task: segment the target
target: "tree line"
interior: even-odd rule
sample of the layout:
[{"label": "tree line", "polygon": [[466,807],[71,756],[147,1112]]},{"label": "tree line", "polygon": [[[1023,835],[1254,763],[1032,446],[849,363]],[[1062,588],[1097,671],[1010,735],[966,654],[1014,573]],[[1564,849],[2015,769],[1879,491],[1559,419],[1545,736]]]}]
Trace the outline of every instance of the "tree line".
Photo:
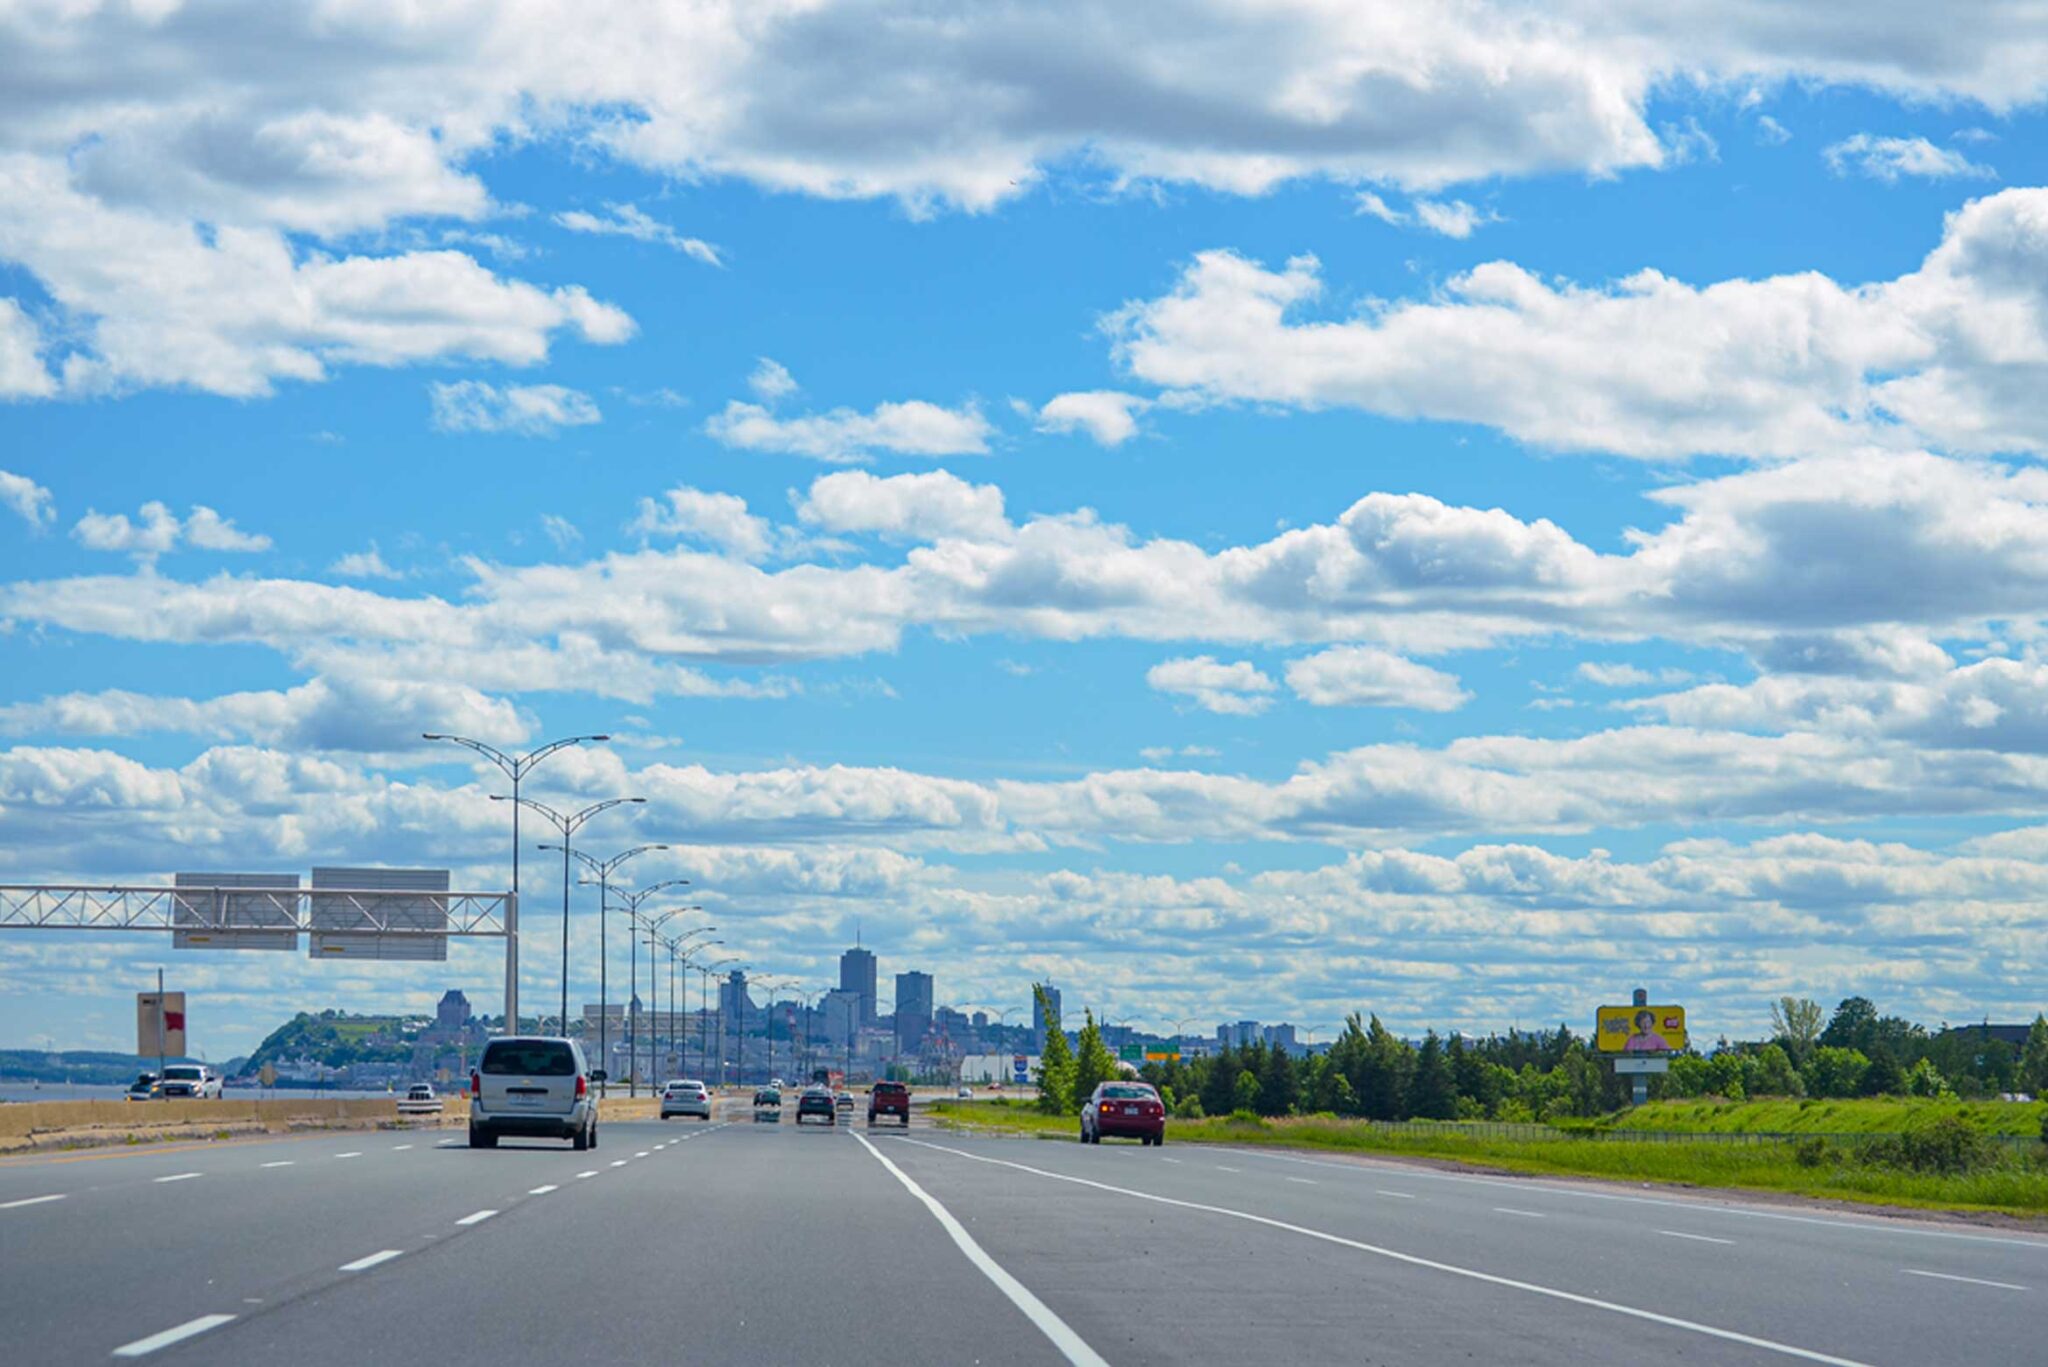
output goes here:
[{"label": "tree line", "polygon": [[[1631,1081],[1616,1076],[1587,1041],[1562,1024],[1553,1032],[1510,1032],[1478,1039],[1428,1032],[1418,1045],[1392,1034],[1376,1016],[1354,1013],[1327,1052],[1299,1057],[1256,1041],[1211,1055],[1145,1065],[1140,1073],[1183,1118],[1247,1111],[1262,1116],[1324,1113],[1390,1121],[1409,1119],[1547,1121],[1604,1114],[1626,1105]],[[1772,1006],[1772,1036],[1752,1042],[1719,1041],[1707,1054],[1688,1050],[1673,1057],[1669,1074],[1651,1076],[1651,1098],[1865,1097],[1904,1096],[1976,1098],[2014,1092],[2048,1095],[2048,1019],[2038,1015],[2024,1044],[2014,1045],[1971,1027],[1935,1032],[1897,1016],[1881,1015],[1867,997],[1844,999],[1830,1016],[1810,1000],[1785,996]],[[1046,1032],[1038,1104],[1053,1114],[1074,1114],[1100,1081],[1117,1076],[1119,1067],[1090,1012],[1072,1047],[1060,1030]]]}]

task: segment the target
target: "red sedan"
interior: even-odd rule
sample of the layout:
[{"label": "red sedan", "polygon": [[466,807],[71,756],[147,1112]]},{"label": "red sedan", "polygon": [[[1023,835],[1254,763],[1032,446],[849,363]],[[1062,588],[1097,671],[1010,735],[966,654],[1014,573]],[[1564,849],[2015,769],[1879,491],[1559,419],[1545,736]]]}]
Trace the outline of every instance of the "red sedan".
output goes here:
[{"label": "red sedan", "polygon": [[1081,1142],[1098,1144],[1105,1136],[1138,1138],[1146,1145],[1163,1145],[1165,1126],[1165,1109],[1156,1091],[1148,1084],[1124,1081],[1100,1083],[1081,1111]]}]

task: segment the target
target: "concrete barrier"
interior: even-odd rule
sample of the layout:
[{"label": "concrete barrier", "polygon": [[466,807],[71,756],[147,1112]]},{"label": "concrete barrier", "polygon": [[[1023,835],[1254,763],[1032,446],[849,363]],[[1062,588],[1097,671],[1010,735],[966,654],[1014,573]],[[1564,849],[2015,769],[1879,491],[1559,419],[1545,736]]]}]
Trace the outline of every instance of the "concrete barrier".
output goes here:
[{"label": "concrete barrier", "polygon": [[[399,1118],[394,1098],[330,1098],[311,1096],[198,1101],[182,1100],[143,1102],[108,1100],[37,1102],[0,1105],[0,1142],[32,1140],[38,1135],[101,1131],[141,1133],[190,1128],[284,1129],[309,1125],[362,1125]],[[467,1117],[467,1101],[455,1097],[440,1119]]]}]

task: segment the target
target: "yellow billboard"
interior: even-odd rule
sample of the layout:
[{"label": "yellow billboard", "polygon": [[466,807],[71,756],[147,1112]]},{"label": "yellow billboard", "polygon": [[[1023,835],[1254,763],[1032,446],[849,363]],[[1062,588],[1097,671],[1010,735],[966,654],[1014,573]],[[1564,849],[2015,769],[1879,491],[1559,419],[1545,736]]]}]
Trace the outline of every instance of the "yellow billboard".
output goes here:
[{"label": "yellow billboard", "polygon": [[1666,1053],[1685,1049],[1688,1045],[1684,1007],[1669,1005],[1603,1006],[1597,1009],[1595,1041],[1597,1051],[1605,1054]]}]

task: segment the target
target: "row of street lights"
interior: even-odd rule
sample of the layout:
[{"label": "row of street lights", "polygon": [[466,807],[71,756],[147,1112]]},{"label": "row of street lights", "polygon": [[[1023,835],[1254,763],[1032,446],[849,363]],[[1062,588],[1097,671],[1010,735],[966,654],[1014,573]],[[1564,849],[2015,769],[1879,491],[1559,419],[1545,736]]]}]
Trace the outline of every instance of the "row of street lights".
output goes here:
[{"label": "row of street lights", "polygon": [[[658,842],[631,847],[607,860],[600,860],[572,846],[576,833],[592,818],[617,806],[645,804],[644,796],[609,798],[566,813],[520,794],[521,783],[539,763],[564,748],[610,740],[609,734],[576,735],[551,741],[519,757],[474,738],[438,733],[423,733],[423,739],[458,744],[491,761],[510,781],[512,793],[489,795],[492,801],[512,804],[512,887],[515,907],[520,889],[520,810],[532,809],[556,829],[560,843],[541,844],[538,848],[563,854],[563,878],[559,1026],[564,1035],[569,1031],[570,904],[572,881],[594,882],[600,890],[600,1058],[609,1072],[609,1006],[606,914],[611,908],[610,878],[615,869],[642,854],[671,847]],[[722,939],[681,949],[693,937],[717,930],[711,926],[698,927],[664,938],[659,928],[678,914],[703,910],[698,906],[679,907],[655,916],[643,916],[640,903],[658,891],[688,884],[688,879],[666,879],[623,896],[629,918],[629,938],[634,950],[628,1001],[638,999],[637,933],[644,920],[648,932],[650,997],[658,1001],[654,952],[658,943],[670,952],[670,1027],[672,1043],[675,1035],[674,972],[678,957],[687,969],[693,955]],[[630,1087],[637,1094],[637,1031],[628,1023]],[[517,984],[508,980],[507,1030],[517,1032]],[[572,880],[572,859],[580,859],[597,878]],[[649,1075],[656,1072],[654,1032],[649,1030]]]}]

